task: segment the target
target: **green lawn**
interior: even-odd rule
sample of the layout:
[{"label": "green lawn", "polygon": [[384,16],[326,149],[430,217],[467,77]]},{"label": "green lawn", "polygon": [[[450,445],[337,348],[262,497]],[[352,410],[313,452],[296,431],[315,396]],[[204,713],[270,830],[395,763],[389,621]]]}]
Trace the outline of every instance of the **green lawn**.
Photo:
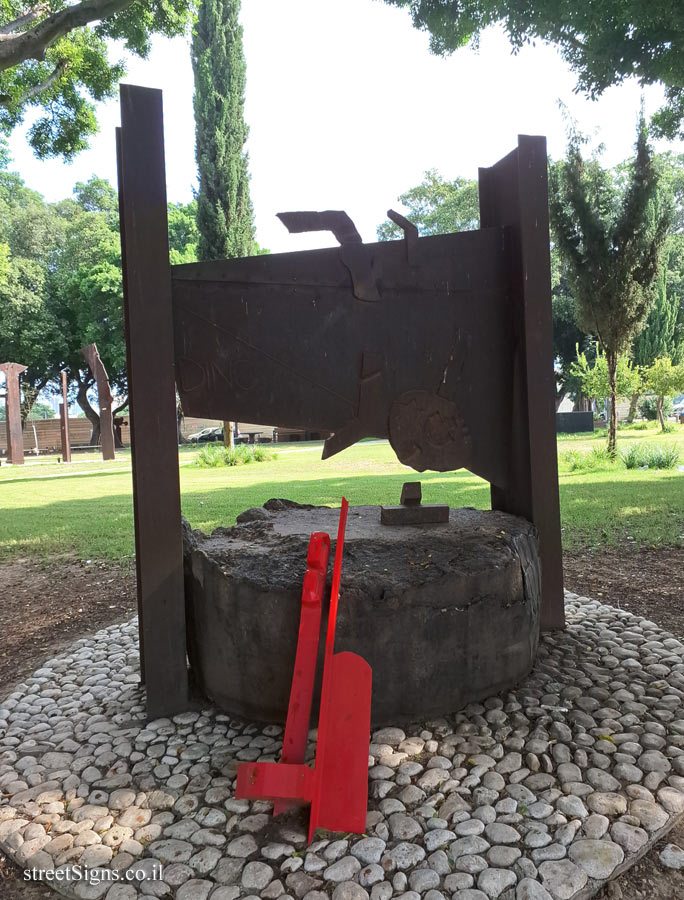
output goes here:
[{"label": "green lawn", "polygon": [[[208,531],[220,525],[232,525],[238,512],[277,496],[315,504],[339,505],[342,494],[353,504],[398,503],[402,482],[420,477],[425,502],[446,502],[453,506],[489,507],[489,485],[469,472],[418,474],[400,464],[387,443],[361,443],[328,460],[320,461],[320,445],[279,444],[276,459],[240,467],[208,469],[191,465],[196,449],[183,447],[180,471],[183,513],[194,527]],[[133,539],[130,456],[124,453],[114,462],[78,459],[71,466],[43,461],[21,467],[0,466],[0,557],[74,554],[82,558],[132,559]],[[684,473],[677,470],[625,470],[620,464],[600,463],[592,470],[574,470],[562,459],[567,449],[587,451],[605,444],[603,432],[592,436],[563,436],[559,437],[561,506],[564,546],[572,550],[627,541],[662,546],[684,544]],[[649,431],[620,431],[618,444],[623,450],[636,441],[678,446],[684,463],[684,425],[673,434],[660,435],[653,426]]]}]

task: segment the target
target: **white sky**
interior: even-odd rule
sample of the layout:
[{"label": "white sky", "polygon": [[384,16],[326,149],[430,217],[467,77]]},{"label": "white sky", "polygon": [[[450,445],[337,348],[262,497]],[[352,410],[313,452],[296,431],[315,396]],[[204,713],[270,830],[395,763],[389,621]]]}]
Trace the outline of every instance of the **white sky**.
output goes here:
[{"label": "white sky", "polygon": [[[573,94],[575,78],[554,49],[544,46],[530,47],[513,57],[503,32],[491,28],[483,36],[479,53],[464,48],[445,60],[429,55],[427,35],[413,29],[408,13],[371,0],[244,0],[242,17],[247,68],[246,118],[250,128],[249,149],[252,197],[259,244],[275,252],[334,244],[330,234],[289,236],[274,214],[295,209],[346,209],[365,240],[375,240],[375,228],[399,194],[419,183],[426,168],[437,168],[446,177],[476,177],[478,165],[490,165],[515,146],[517,133],[546,134],[551,156],[560,158],[566,145],[565,126],[557,101],[562,98],[581,129],[606,145],[605,164],[613,165],[632,154],[641,91],[635,82],[612,88],[597,103]],[[149,60],[131,60],[126,81],[164,89],[168,197],[174,201],[190,201],[196,179],[192,103],[193,81],[187,42],[157,39]],[[115,182],[114,128],[119,122],[118,98],[99,108],[101,132],[70,167],[58,161],[40,162],[31,156],[20,129],[10,139],[13,166],[28,184],[52,201],[70,195],[74,183],[96,174]],[[651,87],[645,91],[647,115],[659,108],[663,90]],[[684,153],[684,143],[657,145]]]}]

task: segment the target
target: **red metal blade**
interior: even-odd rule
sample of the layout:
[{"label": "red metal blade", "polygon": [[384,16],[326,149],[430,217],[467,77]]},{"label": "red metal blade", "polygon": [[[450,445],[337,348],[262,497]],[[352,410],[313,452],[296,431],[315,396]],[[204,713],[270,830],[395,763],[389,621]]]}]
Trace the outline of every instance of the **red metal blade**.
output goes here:
[{"label": "red metal blade", "polygon": [[333,830],[356,831],[364,832],[367,804],[367,767],[370,730],[371,670],[365,660],[353,653],[333,654],[344,541],[348,508],[348,502],[343,497],[338,529],[328,623],[316,759],[316,775],[309,830],[310,842],[318,825]]},{"label": "red metal blade", "polygon": [[265,763],[245,763],[239,767],[235,795],[239,799],[261,799],[274,800],[285,799],[302,803],[310,802],[314,793],[315,771],[305,765],[292,765],[281,763],[263,762]]},{"label": "red metal blade", "polygon": [[322,696],[322,708],[325,701],[326,671],[333,655],[341,573],[343,551],[348,509],[348,501],[343,497],[341,503],[340,515],[337,534],[330,603],[326,641],[323,679]]},{"label": "red metal blade", "polygon": [[370,733],[372,674],[371,668],[363,658],[354,653],[344,652],[333,655],[331,665],[330,704],[325,721],[322,712],[319,728],[314,787],[309,830],[309,842],[318,827],[336,831],[363,833],[366,826],[368,787],[368,752]]},{"label": "red metal blade", "polygon": [[[301,613],[298,640],[281,761],[287,764],[302,764],[305,759],[320,633],[322,602],[329,559],[330,539],[326,533],[314,532],[310,539],[301,602]],[[278,815],[290,808],[291,804],[284,800],[274,803],[274,815]]]}]

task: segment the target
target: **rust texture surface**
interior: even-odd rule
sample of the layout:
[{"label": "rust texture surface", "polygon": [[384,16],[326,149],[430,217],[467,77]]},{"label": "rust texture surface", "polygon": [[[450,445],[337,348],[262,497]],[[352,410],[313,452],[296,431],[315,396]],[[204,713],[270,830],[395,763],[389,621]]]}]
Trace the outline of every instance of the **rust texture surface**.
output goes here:
[{"label": "rust texture surface", "polygon": [[19,381],[19,375],[28,368],[18,363],[7,362],[0,365],[0,371],[4,372],[6,377],[6,420],[7,442],[7,455],[8,461],[15,465],[20,465],[24,463],[24,455],[21,419],[21,399]]},{"label": "rust texture surface", "polygon": [[112,404],[112,395],[108,375],[99,355],[96,344],[92,343],[82,348],[82,353],[87,362],[96,381],[100,414],[100,437],[103,460],[113,460],[115,455]]},{"label": "rust texture surface", "polygon": [[153,719],[188,708],[188,689],[178,456],[166,194],[163,145],[162,92],[123,84],[121,88],[122,127],[118,135],[119,200],[124,274],[124,300],[133,472],[137,579],[142,675],[147,689],[147,713]]}]

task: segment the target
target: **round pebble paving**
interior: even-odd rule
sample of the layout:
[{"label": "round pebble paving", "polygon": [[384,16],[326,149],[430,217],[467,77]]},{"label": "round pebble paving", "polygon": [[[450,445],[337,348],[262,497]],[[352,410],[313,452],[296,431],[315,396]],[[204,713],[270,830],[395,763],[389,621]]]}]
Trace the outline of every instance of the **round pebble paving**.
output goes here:
[{"label": "round pebble paving", "polygon": [[[393,900],[569,900],[588,897],[650,847],[684,810],[684,644],[648,620],[567,593],[568,630],[543,636],[534,672],[516,689],[440,719],[375,731],[369,749],[369,803],[366,835],[319,834],[308,847],[304,815],[273,820],[271,803],[234,798],[236,771],[242,761],[279,760],[283,728],[238,721],[211,708],[146,723],[138,672],[136,621],[112,627],[76,644],[70,653],[49,661],[0,704],[0,846],[21,868],[60,872],[63,880],[50,886],[73,900],[135,900],[147,896],[183,900]],[[96,870],[97,879],[75,881],[74,866]],[[681,865],[677,847],[671,849],[672,865]],[[312,731],[308,757],[316,750]]]}]

